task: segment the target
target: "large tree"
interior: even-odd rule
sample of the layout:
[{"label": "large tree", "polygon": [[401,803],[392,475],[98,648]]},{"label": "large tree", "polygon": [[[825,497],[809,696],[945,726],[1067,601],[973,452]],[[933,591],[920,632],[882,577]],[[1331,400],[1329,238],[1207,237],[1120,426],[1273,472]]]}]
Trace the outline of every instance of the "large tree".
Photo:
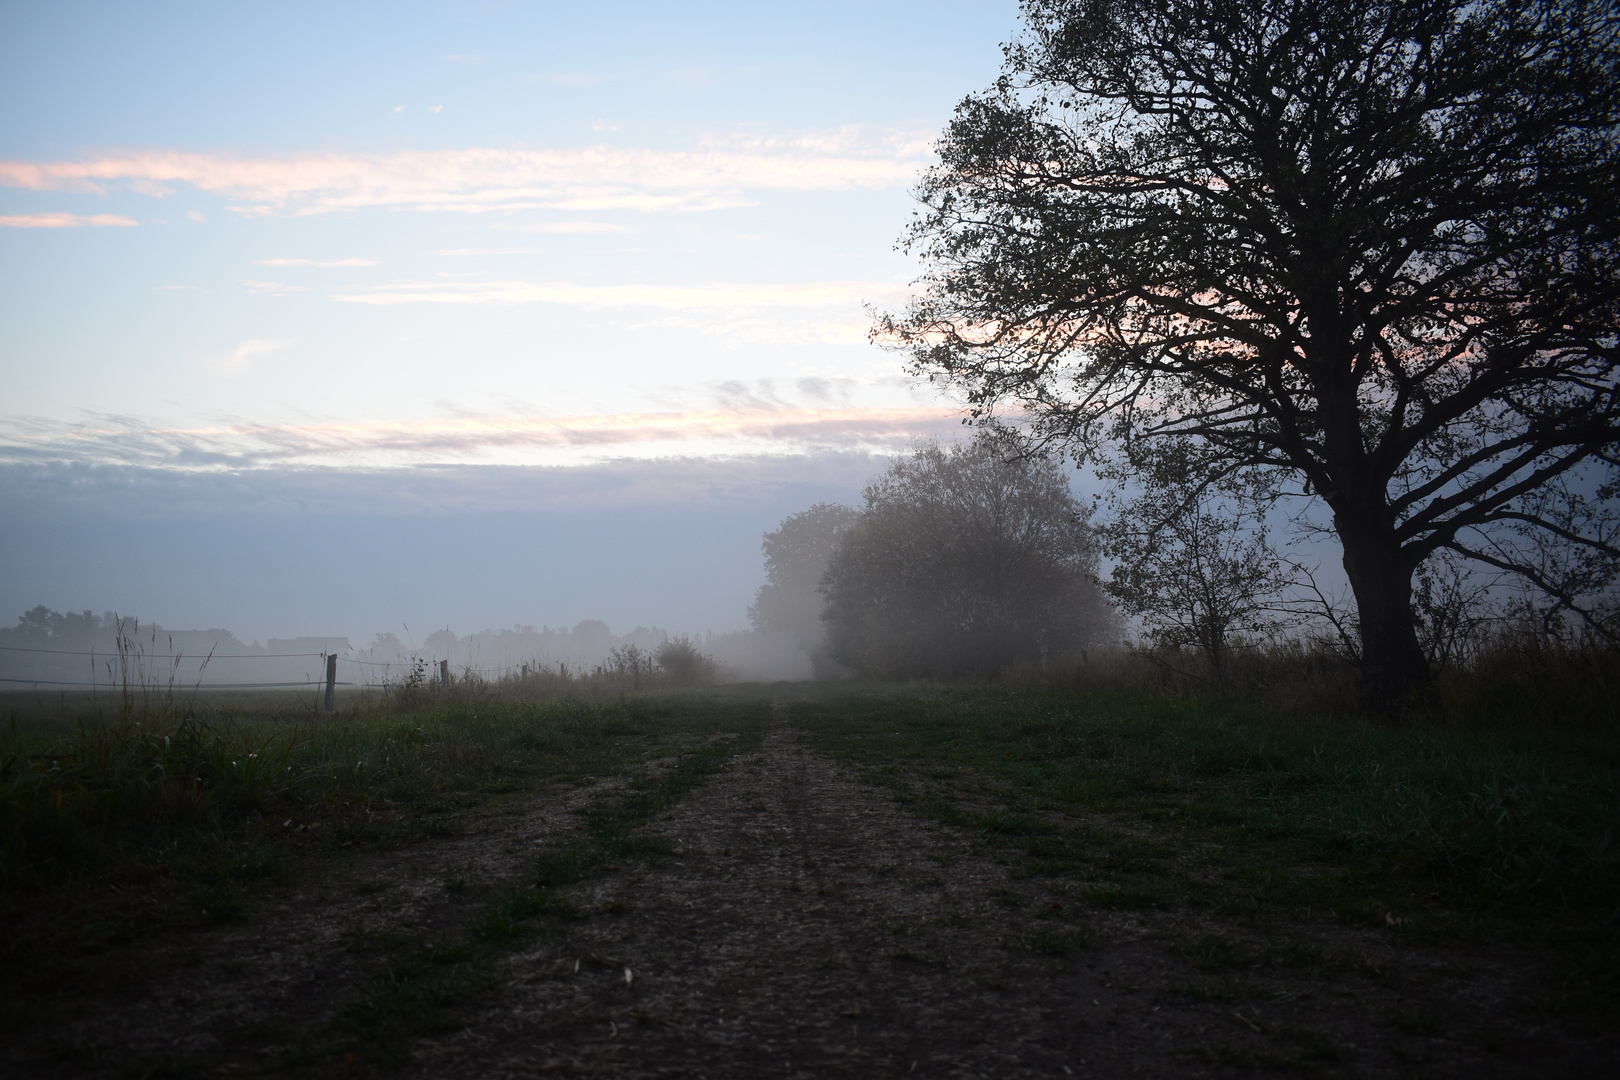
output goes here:
[{"label": "large tree", "polygon": [[826,629],[821,617],[825,601],[818,588],[827,565],[843,536],[859,517],[857,510],[835,503],[820,503],[784,519],[776,530],[764,534],[762,545],[768,579],[758,590],[747,614],[757,630],[788,635],[810,658],[814,672],[821,677],[837,674],[837,665],[830,663],[826,648]]},{"label": "large tree", "polygon": [[997,86],[962,102],[918,191],[923,205],[908,242],[925,258],[925,298],[874,331],[910,349],[917,372],[962,387],[980,411],[1017,405],[1033,419],[1035,437],[1092,461],[1111,453],[1116,466],[1156,436],[1192,439],[1210,480],[1271,469],[1297,497],[1326,501],[1358,609],[1367,689],[1390,708],[1429,678],[1410,604],[1414,570],[1447,549],[1519,575],[1569,606],[1614,578],[1617,328],[1620,324],[1617,13],[1613,4],[1557,0],[1024,0],[1025,36],[1009,47]]},{"label": "large tree", "polygon": [[1114,635],[1117,623],[1096,582],[1097,550],[1086,507],[1073,498],[1065,475],[1053,460],[1020,456],[995,432],[982,432],[970,442],[947,447],[930,443],[895,461],[884,475],[867,486],[859,519],[843,535],[822,579],[830,651],[838,662],[865,674],[891,677],[990,674],[1012,665],[1064,658]]}]

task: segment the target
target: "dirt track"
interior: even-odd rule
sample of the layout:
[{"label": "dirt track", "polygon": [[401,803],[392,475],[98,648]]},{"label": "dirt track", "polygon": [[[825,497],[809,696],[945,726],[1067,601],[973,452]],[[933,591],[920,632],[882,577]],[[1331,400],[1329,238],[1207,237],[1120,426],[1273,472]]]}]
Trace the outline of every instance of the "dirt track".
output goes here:
[{"label": "dirt track", "polygon": [[[1613,1041],[1548,1028],[1526,996],[1537,982],[1518,953],[1393,947],[1382,935],[1330,925],[1296,928],[1322,955],[1356,960],[1244,969],[1240,976],[1196,970],[1172,946],[1212,929],[1181,916],[1090,911],[1055,880],[1015,881],[961,832],[922,822],[798,744],[781,705],[761,751],[739,758],[655,825],[677,852],[654,866],[623,866],[573,889],[589,917],[513,958],[509,986],[468,1013],[465,1028],[415,1042],[406,1074],[423,1077],[668,1076],[724,1078],[854,1076],[1010,1077],[1227,1075],[1280,1068],[1324,1075],[1606,1075],[1617,1065]],[[531,851],[569,835],[582,792],[544,797],[478,833],[357,861],[354,887],[290,898],[236,930],[199,932],[191,965],[163,969],[67,1023],[59,1034],[76,1052],[49,1062],[11,1057],[11,1065],[39,1075],[119,1075],[156,1066],[179,1072],[274,1072],[287,1063],[285,1042],[351,1000],[366,971],[356,935],[451,930],[475,908],[444,893],[443,880],[457,874],[492,885],[521,880]],[[316,1059],[299,1066],[321,1074],[371,1073],[370,1062]],[[1226,940],[1242,940],[1244,929],[1225,926]]]},{"label": "dirt track", "polygon": [[[1512,1021],[1494,1053],[1409,1018],[1454,1011],[1458,993],[1478,1000],[1467,1036],[1491,1028],[1494,1013],[1516,1005],[1500,965],[1476,952],[1464,970],[1446,953],[1393,955],[1375,936],[1331,930],[1333,947],[1373,962],[1361,970],[1279,971],[1254,979],[1243,1000],[1197,1001],[1204,978],[1170,953],[1165,938],[1205,928],[1083,909],[1054,882],[1015,882],[959,832],[920,822],[797,744],[792,728],[779,721],[760,751],[699,791],[660,827],[681,854],[663,865],[594,881],[593,906],[623,912],[593,919],[571,938],[519,957],[519,985],[457,1034],[418,1047],[419,1076],[518,1077],[547,1072],[624,1076],[787,1077],[854,1076],[1014,1077],[1220,1075],[1255,1067],[1353,1075],[1580,1074],[1602,1069],[1602,1047],[1549,1040]],[[1089,936],[1091,943],[1061,956],[1042,951]]]}]

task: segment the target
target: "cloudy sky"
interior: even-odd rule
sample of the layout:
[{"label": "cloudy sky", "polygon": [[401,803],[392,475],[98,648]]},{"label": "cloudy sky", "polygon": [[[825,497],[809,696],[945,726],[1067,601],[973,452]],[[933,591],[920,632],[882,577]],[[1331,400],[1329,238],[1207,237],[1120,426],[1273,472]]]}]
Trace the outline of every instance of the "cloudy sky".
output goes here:
[{"label": "cloudy sky", "polygon": [[1017,32],[1012,2],[870,4],[0,4],[0,375],[0,483],[10,508],[0,524],[0,621],[29,606],[126,610],[175,626],[226,624],[248,635],[379,632],[409,621],[458,629],[596,618],[698,629],[740,627],[759,569],[758,532],[819,497],[850,500],[888,452],[955,425],[953,405],[904,379],[899,358],[867,343],[868,309],[902,305],[917,266],[894,248],[912,210],[909,192],[956,100],[995,79],[1002,43]]}]

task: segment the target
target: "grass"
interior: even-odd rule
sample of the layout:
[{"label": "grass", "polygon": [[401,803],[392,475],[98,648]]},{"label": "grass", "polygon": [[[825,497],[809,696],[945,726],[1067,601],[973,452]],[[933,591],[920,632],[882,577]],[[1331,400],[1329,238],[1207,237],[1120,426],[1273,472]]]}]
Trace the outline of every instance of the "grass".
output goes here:
[{"label": "grass", "polygon": [[[841,758],[927,816],[976,830],[1016,877],[1069,879],[1086,902],[1098,907],[1207,910],[1270,927],[1280,912],[1382,927],[1396,939],[1472,938],[1558,945],[1571,961],[1571,985],[1620,997],[1620,740],[1612,729],[1462,730],[1456,727],[1384,727],[1350,719],[1277,714],[1254,706],[1132,693],[920,684],[904,687],[820,687],[813,703],[795,706],[794,719],[813,747]],[[1230,959],[1214,939],[1181,945],[1193,967],[1208,969]]]},{"label": "grass", "polygon": [[739,752],[756,748],[762,732],[763,710],[755,708],[753,717],[726,710],[739,736],[696,745],[666,770],[634,774],[627,793],[600,798],[584,812],[584,837],[543,854],[533,870],[531,883],[514,886],[489,904],[456,934],[432,943],[421,938],[382,949],[381,968],[362,999],[345,1009],[340,1020],[349,1035],[346,1045],[357,1059],[395,1063],[403,1059],[408,1036],[450,1029],[459,1024],[458,1006],[490,995],[505,985],[503,955],[584,916],[564,890],[617,860],[657,857],[667,853],[664,843],[644,829]]},{"label": "grass", "polygon": [[[548,785],[581,784],[616,775],[634,776],[624,800],[592,806],[583,845],[554,855],[530,887],[495,904],[462,945],[397,966],[392,976],[417,990],[437,983],[408,973],[429,970],[445,985],[461,986],[453,957],[516,941],[530,922],[565,911],[551,887],[579,879],[608,859],[656,852],[657,845],[639,832],[642,821],[692,786],[717,757],[735,753],[736,739],[714,742],[724,732],[755,737],[766,716],[763,704],[708,691],[599,701],[417,703],[372,702],[329,718],[291,709],[247,710],[200,695],[185,710],[20,716],[14,711],[0,731],[0,964],[11,991],[101,976],[102,954],[171,929],[245,917],[265,887],[315,877],[357,853],[465,831],[476,810]],[[689,754],[659,779],[645,775],[646,761]]]}]

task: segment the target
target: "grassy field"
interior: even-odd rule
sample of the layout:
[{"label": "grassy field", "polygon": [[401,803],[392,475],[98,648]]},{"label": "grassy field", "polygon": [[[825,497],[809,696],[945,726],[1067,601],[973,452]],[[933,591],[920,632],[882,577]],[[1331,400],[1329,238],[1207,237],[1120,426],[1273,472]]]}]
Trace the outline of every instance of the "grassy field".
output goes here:
[{"label": "grassy field", "polygon": [[1620,743],[1612,729],[1395,727],[1166,694],[1017,685],[815,684],[695,688],[545,702],[418,696],[352,701],[331,718],[300,704],[199,697],[186,708],[97,714],[92,707],[0,713],[1,992],[13,1004],[6,1026],[50,1021],[50,1009],[140,982],[155,958],[184,952],[190,931],[220,922],[252,925],[263,897],[343,878],[359,858],[454,843],[494,816],[519,814],[536,799],[574,791],[575,838],[519,854],[520,876],[485,890],[449,878],[433,886],[458,899],[452,921],[344,944],[366,981],[284,1059],[290,1067],[352,1052],[376,1064],[395,1060],[411,1036],[455,1026],[461,1006],[501,993],[509,954],[580,924],[580,884],[610,869],[664,856],[656,828],[692,789],[758,744],[779,701],[808,749],[829,755],[918,815],[962,828],[1008,871],[1007,898],[1037,881],[1061,894],[1064,910],[1017,945],[1059,958],[1086,947],[1088,911],[1153,910],[1194,928],[1168,944],[1213,987],[1262,965],[1342,970],[1367,958],[1336,954],[1325,926],[1375,927],[1395,944],[1550,948],[1561,971],[1545,1005],[1566,1015],[1610,1016],[1620,1000]]},{"label": "grassy field", "polygon": [[[1384,927],[1414,941],[1489,941],[1556,946],[1567,959],[1569,1003],[1616,1000],[1620,977],[1620,738],[1606,731],[1470,732],[1284,716],[1235,705],[1139,695],[939,686],[850,688],[820,686],[794,716],[813,746],[853,766],[924,815],[973,830],[1004,859],[1013,876],[1063,878],[1092,907],[1202,910],[1264,929],[1283,948],[1299,921],[1316,916]],[[1191,943],[1213,967],[1263,961],[1210,939]]]},{"label": "grassy field", "polygon": [[[360,853],[458,834],[474,816],[546,788],[627,778],[627,793],[587,812],[585,839],[537,867],[531,884],[497,899],[454,949],[441,951],[431,971],[412,953],[389,968],[374,1008],[350,1016],[357,1030],[378,1032],[472,975],[446,969],[519,941],[546,917],[567,913],[552,891],[586,875],[603,860],[646,851],[637,830],[647,819],[759,734],[766,712],[757,695],[671,693],[600,701],[439,703],[429,698],[362,702],[328,718],[301,705],[200,698],[184,711],[99,714],[89,702],[63,713],[13,707],[0,733],[0,946],[13,991],[97,976],[103,957],[128,944],[201,924],[251,918],[256,891],[317,877]],[[677,763],[652,776],[646,763],[662,758]]]}]

